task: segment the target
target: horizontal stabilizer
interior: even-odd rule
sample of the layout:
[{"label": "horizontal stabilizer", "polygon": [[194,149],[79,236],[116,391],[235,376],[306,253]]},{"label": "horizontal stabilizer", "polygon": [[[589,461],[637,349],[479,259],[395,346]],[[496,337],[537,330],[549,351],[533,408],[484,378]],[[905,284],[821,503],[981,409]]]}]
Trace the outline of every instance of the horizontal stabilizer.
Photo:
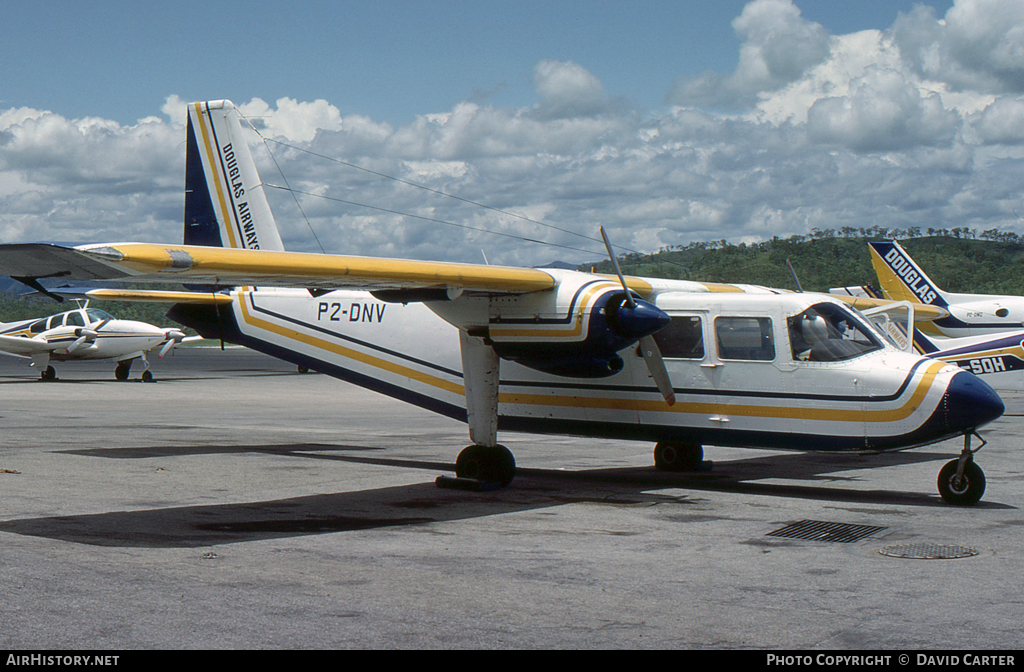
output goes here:
[{"label": "horizontal stabilizer", "polygon": [[122,278],[125,274],[114,272],[106,265],[90,257],[83,255],[75,248],[43,243],[17,243],[0,245],[0,273],[19,279],[43,279],[96,280]]},{"label": "horizontal stabilizer", "polygon": [[[91,299],[105,301],[168,303],[221,304],[229,304],[232,300],[230,295],[217,293],[159,290],[125,289],[106,287],[97,288],[85,287],[68,287],[49,288],[47,293],[69,298]],[[30,296],[34,293],[26,293]]]}]

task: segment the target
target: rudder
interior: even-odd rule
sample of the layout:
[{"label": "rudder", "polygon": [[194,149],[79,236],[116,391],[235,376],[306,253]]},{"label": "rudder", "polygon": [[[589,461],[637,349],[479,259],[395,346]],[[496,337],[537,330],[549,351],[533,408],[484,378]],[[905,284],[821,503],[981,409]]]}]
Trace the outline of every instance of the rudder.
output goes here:
[{"label": "rudder", "polygon": [[936,286],[924,272],[895,241],[868,242],[872,263],[885,296],[891,300],[946,307],[948,304],[944,297],[943,291]]},{"label": "rudder", "polygon": [[189,103],[186,147],[184,244],[282,251],[284,247],[240,123],[240,115],[230,100]]}]

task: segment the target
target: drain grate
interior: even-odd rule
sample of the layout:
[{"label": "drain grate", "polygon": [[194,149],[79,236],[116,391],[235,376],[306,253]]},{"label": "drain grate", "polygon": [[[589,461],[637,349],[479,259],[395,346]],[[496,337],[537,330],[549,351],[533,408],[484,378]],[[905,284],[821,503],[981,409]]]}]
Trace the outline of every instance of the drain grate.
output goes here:
[{"label": "drain grate", "polygon": [[908,559],[954,559],[970,557],[978,555],[978,551],[974,548],[957,545],[948,545],[932,543],[912,543],[886,547],[880,550],[880,554],[890,557]]},{"label": "drain grate", "polygon": [[859,525],[843,523],[807,520],[803,520],[789,525],[769,533],[765,536],[781,537],[830,542],[847,543],[854,542],[867,537],[887,528],[882,526]]}]

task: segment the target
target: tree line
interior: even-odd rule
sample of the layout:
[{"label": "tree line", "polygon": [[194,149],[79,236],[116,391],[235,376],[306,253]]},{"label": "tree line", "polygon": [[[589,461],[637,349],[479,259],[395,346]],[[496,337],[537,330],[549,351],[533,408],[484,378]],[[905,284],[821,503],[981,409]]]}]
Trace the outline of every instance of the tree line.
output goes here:
[{"label": "tree line", "polygon": [[[978,233],[966,227],[951,230],[919,229],[896,230],[879,227],[851,230],[847,227],[839,230],[813,230],[809,233],[751,243],[732,244],[725,240],[703,241],[663,248],[654,254],[627,254],[619,258],[624,273],[643,276],[713,282],[754,284],[786,289],[796,289],[796,282],[786,262],[791,262],[801,287],[806,291],[827,291],[831,288],[877,283],[867,243],[871,241],[896,239],[941,289],[957,292],[1024,295],[1024,236],[993,230]],[[607,273],[613,272],[610,261],[584,267]]]}]

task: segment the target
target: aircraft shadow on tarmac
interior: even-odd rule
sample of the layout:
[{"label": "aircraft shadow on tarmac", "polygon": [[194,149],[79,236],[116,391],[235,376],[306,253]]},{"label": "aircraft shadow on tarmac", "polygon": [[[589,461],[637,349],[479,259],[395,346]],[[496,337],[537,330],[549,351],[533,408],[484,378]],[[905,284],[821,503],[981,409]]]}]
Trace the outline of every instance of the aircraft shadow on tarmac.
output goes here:
[{"label": "aircraft shadow on tarmac", "polygon": [[[0,521],[0,531],[101,546],[132,547],[198,547],[294,536],[446,522],[581,503],[627,506],[668,504],[683,507],[696,501],[663,491],[670,489],[721,492],[851,503],[935,507],[946,506],[937,495],[876,489],[868,490],[819,483],[858,480],[828,474],[855,469],[934,461],[949,457],[943,454],[915,452],[907,453],[841,457],[799,453],[763,456],[717,463],[711,472],[663,473],[649,466],[568,471],[564,470],[520,468],[511,487],[491,492],[473,492],[440,488],[433,482],[256,502],[190,506]],[[372,454],[385,451],[371,446],[295,444],[289,445],[117,448],[65,451],[74,454],[119,459],[255,452],[318,460],[335,460],[448,473],[454,468],[448,463],[389,458]],[[761,481],[774,478],[818,484],[774,484]],[[980,502],[978,508],[1012,508],[1003,504]],[[706,511],[694,520],[707,520]],[[687,518],[673,515],[673,521]]]}]

